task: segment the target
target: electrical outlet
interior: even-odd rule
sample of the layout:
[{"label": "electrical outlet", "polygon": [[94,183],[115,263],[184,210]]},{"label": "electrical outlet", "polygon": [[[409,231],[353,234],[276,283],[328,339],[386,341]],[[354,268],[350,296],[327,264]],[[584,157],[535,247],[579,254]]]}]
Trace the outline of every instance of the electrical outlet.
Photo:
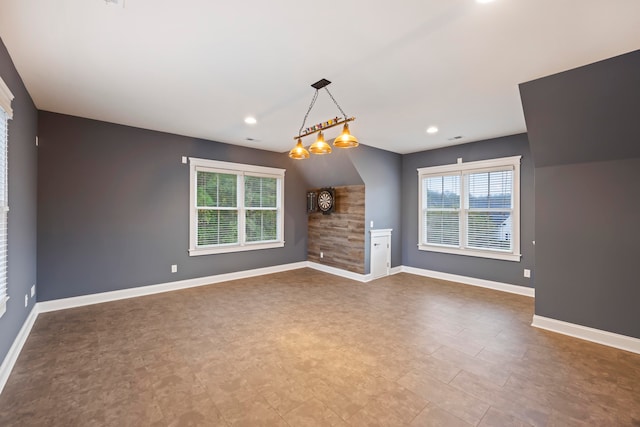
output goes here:
[{"label": "electrical outlet", "polygon": [[182,156],[181,160],[183,164],[187,164],[187,158],[186,156]]},{"label": "electrical outlet", "polygon": [[524,277],[526,278],[530,278],[531,276],[531,271],[528,269],[524,269]]},{"label": "electrical outlet", "polygon": [[29,306],[28,305],[29,298],[28,294],[25,294],[25,307]]},{"label": "electrical outlet", "polygon": [[320,258],[323,258],[324,255],[323,252],[320,252]]},{"label": "electrical outlet", "polygon": [[177,271],[177,265],[173,264],[175,265],[171,265],[171,271],[172,273],[176,273]]},{"label": "electrical outlet", "polygon": [[34,285],[36,284],[32,285],[31,290],[30,288],[31,297],[33,298],[35,296],[36,290],[36,285]]},{"label": "electrical outlet", "polygon": [[374,222],[372,221],[370,221],[370,228],[373,228],[374,226]]}]

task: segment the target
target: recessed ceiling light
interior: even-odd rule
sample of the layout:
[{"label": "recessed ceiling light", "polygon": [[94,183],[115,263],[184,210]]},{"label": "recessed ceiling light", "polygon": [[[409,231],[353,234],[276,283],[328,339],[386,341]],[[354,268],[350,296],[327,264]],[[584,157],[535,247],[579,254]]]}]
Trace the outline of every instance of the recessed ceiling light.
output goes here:
[{"label": "recessed ceiling light", "polygon": [[248,117],[246,117],[244,121],[245,121],[246,124],[248,124],[252,125],[257,123],[257,121],[254,117],[250,116]]},{"label": "recessed ceiling light", "polygon": [[431,126],[427,128],[426,132],[430,134],[434,134],[438,132],[438,128],[435,126]]}]

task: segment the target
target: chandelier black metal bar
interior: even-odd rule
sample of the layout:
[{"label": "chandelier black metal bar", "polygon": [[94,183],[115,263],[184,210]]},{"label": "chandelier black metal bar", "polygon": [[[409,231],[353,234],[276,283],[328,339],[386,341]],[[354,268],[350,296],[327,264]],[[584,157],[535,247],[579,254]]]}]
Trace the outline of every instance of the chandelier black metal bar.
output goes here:
[{"label": "chandelier black metal bar", "polygon": [[[294,140],[297,140],[297,144],[289,153],[289,157],[296,159],[306,159],[310,157],[309,152],[316,154],[328,154],[332,152],[331,146],[325,142],[323,131],[332,128],[336,126],[343,125],[343,131],[333,142],[334,146],[340,148],[350,148],[357,147],[359,143],[357,138],[350,134],[348,122],[354,121],[356,117],[348,117],[330,92],[327,87],[331,82],[326,79],[322,79],[311,85],[315,90],[314,94],[308,109],[305,115],[297,136],[294,136]],[[305,128],[306,121],[318,97],[320,89],[324,89],[328,94],[342,115],[342,118],[337,116],[324,122]],[[317,139],[309,148],[309,150],[305,149],[302,143],[302,138],[317,133],[318,135]]]}]

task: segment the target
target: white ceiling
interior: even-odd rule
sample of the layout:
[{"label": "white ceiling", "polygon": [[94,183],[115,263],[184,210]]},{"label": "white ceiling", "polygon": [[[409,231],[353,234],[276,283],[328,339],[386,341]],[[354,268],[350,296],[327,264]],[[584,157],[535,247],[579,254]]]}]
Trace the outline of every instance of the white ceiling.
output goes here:
[{"label": "white ceiling", "polygon": [[[314,91],[309,85],[324,77],[334,82],[328,87],[348,115],[357,117],[350,130],[362,143],[402,154],[526,131],[517,84],[640,48],[640,0],[501,0],[481,5],[472,0],[324,0],[248,0],[226,1],[198,0],[120,0],[118,5],[99,0],[0,0],[0,34],[38,109],[45,110],[234,144],[282,152],[291,149]],[[322,122],[339,114],[327,94],[322,91],[306,125]],[[439,126],[440,132],[431,136],[424,131],[431,125]],[[257,125],[244,124],[245,116],[256,116]],[[336,136],[338,129],[327,131],[327,138]],[[454,142],[448,139],[460,135],[464,137]]]}]

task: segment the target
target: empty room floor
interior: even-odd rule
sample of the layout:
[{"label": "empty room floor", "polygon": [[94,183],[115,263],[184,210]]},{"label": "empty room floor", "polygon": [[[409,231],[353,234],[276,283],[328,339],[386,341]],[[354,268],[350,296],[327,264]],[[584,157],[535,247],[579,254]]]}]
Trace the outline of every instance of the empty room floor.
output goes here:
[{"label": "empty room floor", "polygon": [[299,270],[49,313],[40,314],[0,398],[0,426],[143,426],[147,425],[266,426],[553,426],[640,426],[640,356],[530,327],[534,299],[505,293],[401,273],[365,284],[309,269]]}]

